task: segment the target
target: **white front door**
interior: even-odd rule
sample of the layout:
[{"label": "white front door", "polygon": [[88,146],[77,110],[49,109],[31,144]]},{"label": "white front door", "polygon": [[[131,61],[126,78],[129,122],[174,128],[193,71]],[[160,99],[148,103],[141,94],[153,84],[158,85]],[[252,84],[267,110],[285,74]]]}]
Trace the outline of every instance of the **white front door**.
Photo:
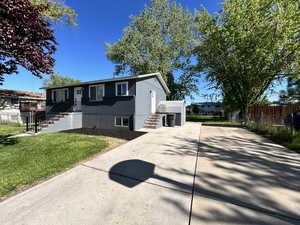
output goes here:
[{"label": "white front door", "polygon": [[74,88],[74,102],[75,110],[77,111],[81,111],[81,107],[82,95],[82,88],[80,87],[76,88]]},{"label": "white front door", "polygon": [[151,97],[151,112],[152,114],[156,113],[156,92],[152,90],[150,91]]}]

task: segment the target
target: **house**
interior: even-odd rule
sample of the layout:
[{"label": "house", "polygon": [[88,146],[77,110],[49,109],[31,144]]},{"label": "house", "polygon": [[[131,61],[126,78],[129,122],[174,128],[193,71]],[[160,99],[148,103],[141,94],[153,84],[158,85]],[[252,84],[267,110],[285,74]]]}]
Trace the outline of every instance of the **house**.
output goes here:
[{"label": "house", "polygon": [[[57,120],[64,116],[65,120],[65,125],[61,125],[61,130],[63,126],[68,125],[67,129],[82,128],[123,128],[133,130],[137,130],[141,128],[157,128],[164,125],[166,119],[166,115],[171,114],[175,115],[175,125],[183,125],[185,121],[185,109],[184,102],[180,101],[166,101],[166,97],[171,93],[162,77],[159,73],[123,77],[108,79],[54,87],[45,87],[47,99],[46,102],[46,114],[49,119],[54,118]],[[53,131],[56,131],[53,127]]]},{"label": "house", "polygon": [[218,102],[202,102],[198,103],[192,103],[187,109],[189,113],[204,115],[214,115],[221,114],[222,112],[222,103]]},{"label": "house", "polygon": [[23,123],[26,121],[26,117],[32,112],[43,111],[45,110],[46,96],[45,94],[32,92],[20,91],[12,90],[0,89],[0,123]]}]

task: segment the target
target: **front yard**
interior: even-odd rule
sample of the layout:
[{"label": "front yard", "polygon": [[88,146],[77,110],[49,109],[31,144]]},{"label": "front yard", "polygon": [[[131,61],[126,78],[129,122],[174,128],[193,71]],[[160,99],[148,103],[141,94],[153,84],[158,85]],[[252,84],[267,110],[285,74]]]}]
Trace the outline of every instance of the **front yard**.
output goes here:
[{"label": "front yard", "polygon": [[90,156],[116,145],[116,142],[122,143],[119,139],[100,136],[94,136],[78,134],[60,133],[52,133],[34,136],[5,139],[0,139],[0,199],[15,191],[21,190],[39,181],[70,168],[80,161],[86,159]]},{"label": "front yard", "polygon": [[3,137],[15,135],[25,132],[25,127],[21,125],[17,124],[0,124],[0,138]]}]

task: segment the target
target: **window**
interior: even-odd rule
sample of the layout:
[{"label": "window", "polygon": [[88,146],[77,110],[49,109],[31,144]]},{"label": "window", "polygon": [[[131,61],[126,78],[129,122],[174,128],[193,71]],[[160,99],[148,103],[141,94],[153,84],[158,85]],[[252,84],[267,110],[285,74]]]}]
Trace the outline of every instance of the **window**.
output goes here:
[{"label": "window", "polygon": [[116,96],[128,96],[128,82],[123,82],[121,83],[116,83]]},{"label": "window", "polygon": [[57,90],[53,90],[52,93],[52,101],[56,103],[65,102],[69,97],[69,93],[68,89],[55,89]]},{"label": "window", "polygon": [[115,126],[122,127],[129,127],[129,118],[127,117],[118,116],[116,117],[115,118]]},{"label": "window", "polygon": [[12,98],[11,100],[11,104],[19,104],[19,99],[15,98]]},{"label": "window", "polygon": [[105,89],[103,84],[99,85],[96,85],[90,86],[89,96],[91,101],[102,101],[103,98],[105,94]]}]

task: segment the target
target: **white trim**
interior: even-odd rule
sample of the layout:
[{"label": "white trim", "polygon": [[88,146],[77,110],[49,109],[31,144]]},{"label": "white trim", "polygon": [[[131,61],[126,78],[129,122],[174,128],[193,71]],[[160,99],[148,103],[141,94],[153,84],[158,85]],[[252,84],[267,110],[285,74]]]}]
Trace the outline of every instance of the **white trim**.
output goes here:
[{"label": "white trim", "polygon": [[[57,101],[58,94],[58,90],[59,91],[63,92],[64,99],[65,100],[61,102],[66,102],[69,98],[69,89],[67,88],[59,88],[51,90],[51,101],[54,103],[61,103]],[[54,101],[54,92],[56,92],[56,101]],[[67,96],[65,96],[65,92],[67,89]]]},{"label": "white trim", "polygon": [[157,107],[156,100],[156,92],[154,90],[150,90],[150,99],[151,109],[150,109],[152,114],[155,114],[156,112],[156,105]]},{"label": "white trim", "polygon": [[[128,96],[129,94],[129,86],[128,81],[123,81],[125,82],[116,82],[115,85],[115,96]],[[118,85],[123,85],[121,84],[126,84],[127,89],[126,90],[126,94],[124,95],[118,95],[118,87],[117,89]]]},{"label": "white trim", "polygon": [[[114,126],[116,127],[120,127],[129,128],[129,117],[127,116],[115,116],[114,119]],[[116,124],[117,118],[121,118],[121,125],[118,125]],[[123,125],[124,121],[122,120],[127,119],[128,121],[128,126],[125,126]]]},{"label": "white trim", "polygon": [[[89,101],[101,101],[104,99],[97,99],[97,88],[98,86],[102,86],[103,87],[103,91],[102,95],[104,95],[102,97],[106,96],[105,95],[105,84],[98,84],[96,85],[89,85]],[[96,87],[96,99],[94,100],[91,99],[91,90],[90,92],[91,87]]]}]

